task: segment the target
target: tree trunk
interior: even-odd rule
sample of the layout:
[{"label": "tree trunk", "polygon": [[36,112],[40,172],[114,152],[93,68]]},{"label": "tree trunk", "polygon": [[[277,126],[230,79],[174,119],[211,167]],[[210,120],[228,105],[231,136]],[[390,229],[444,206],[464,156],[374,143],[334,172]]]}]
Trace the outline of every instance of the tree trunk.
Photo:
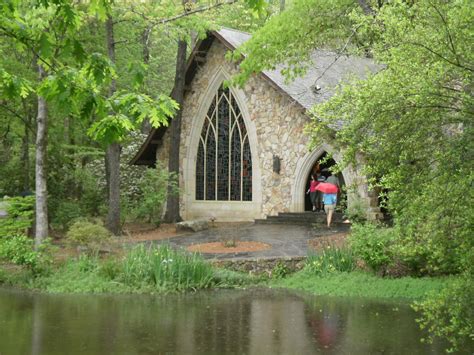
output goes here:
[{"label": "tree trunk", "polygon": [[[109,231],[115,235],[120,235],[121,230],[120,219],[120,147],[119,143],[112,143],[107,147],[106,154],[106,169],[108,188],[108,207],[107,222],[106,224]],[[106,40],[109,60],[113,63],[115,63],[115,50],[114,27],[113,18],[109,15],[105,24],[106,30]],[[116,90],[116,81],[112,80],[109,90],[109,95],[112,96]]]},{"label": "tree trunk", "polygon": [[282,13],[284,11],[285,7],[285,0],[280,0],[280,13]]},{"label": "tree trunk", "polygon": [[[143,62],[144,64],[148,65],[150,60],[150,38],[152,30],[152,26],[148,25],[143,31],[141,35],[142,48]],[[141,133],[146,134],[148,134],[151,130],[151,124],[149,120],[145,119],[142,124],[141,127]]]},{"label": "tree trunk", "polygon": [[120,149],[120,145],[117,143],[113,143],[108,146],[106,151],[108,168],[108,204],[107,227],[112,234],[116,235],[120,235],[121,230],[120,219]]},{"label": "tree trunk", "polygon": [[23,193],[30,191],[30,168],[29,147],[30,139],[29,134],[30,126],[29,128],[30,121],[30,117],[27,115],[24,130],[24,134],[22,142],[22,150],[23,172]]},{"label": "tree trunk", "polygon": [[[171,120],[170,129],[171,140],[169,160],[168,169],[170,173],[175,173],[178,178],[178,185],[179,183],[179,154],[181,127],[182,107],[184,96],[185,73],[186,65],[186,51],[187,43],[183,40],[179,40],[178,45],[177,59],[174,90],[173,89],[172,98],[179,103],[180,108],[175,117]],[[170,223],[180,221],[181,219],[179,212],[179,194],[173,191],[171,187],[168,188],[167,207],[165,221]]]},{"label": "tree trunk", "polygon": [[[36,137],[36,152],[35,175],[36,212],[35,225],[35,248],[37,248],[48,235],[48,221],[47,198],[47,186],[46,165],[47,143],[47,104],[45,99],[38,94],[37,130]],[[38,70],[40,81],[44,80],[45,74],[44,69],[38,63]]]}]

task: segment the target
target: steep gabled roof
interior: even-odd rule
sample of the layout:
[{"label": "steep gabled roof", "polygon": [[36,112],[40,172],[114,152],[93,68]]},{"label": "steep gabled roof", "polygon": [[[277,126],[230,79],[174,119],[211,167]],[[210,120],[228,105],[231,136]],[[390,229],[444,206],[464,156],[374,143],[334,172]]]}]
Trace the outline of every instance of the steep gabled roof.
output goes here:
[{"label": "steep gabled roof", "polygon": [[[361,78],[366,77],[368,73],[374,73],[381,69],[380,65],[375,64],[373,60],[366,58],[351,56],[342,56],[330,51],[318,50],[314,50],[310,57],[310,63],[307,71],[304,76],[287,83],[280,71],[286,67],[282,65],[277,66],[275,70],[262,71],[262,75],[270,81],[304,108],[308,109],[316,104],[324,102],[332,96],[337,85],[353,76]],[[235,49],[252,37],[250,34],[226,28],[224,28],[215,33],[226,42],[231,49]],[[315,90],[316,85],[321,89]]]},{"label": "steep gabled roof", "polygon": [[[274,70],[263,71],[261,75],[274,88],[287,95],[304,109],[309,109],[316,104],[321,103],[329,99],[334,93],[337,85],[353,76],[361,78],[366,77],[368,73],[376,72],[382,68],[369,59],[351,56],[340,56],[333,52],[320,50],[315,50],[311,55],[311,62],[305,75],[287,83],[281,72],[285,65],[280,65]],[[207,38],[197,43],[188,60],[185,78],[185,90],[189,87],[198,69],[205,61],[206,55],[214,40],[218,40],[230,50],[234,50],[249,39],[251,35],[247,33],[227,28],[223,28],[218,31],[212,31]],[[162,127],[151,130],[146,140],[130,163],[139,165],[155,165],[156,148],[159,144],[167,128]]]}]

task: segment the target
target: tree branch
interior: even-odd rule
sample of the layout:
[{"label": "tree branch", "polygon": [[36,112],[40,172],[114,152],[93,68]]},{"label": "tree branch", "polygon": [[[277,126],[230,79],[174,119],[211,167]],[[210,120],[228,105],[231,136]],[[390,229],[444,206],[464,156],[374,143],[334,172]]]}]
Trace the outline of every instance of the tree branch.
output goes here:
[{"label": "tree branch", "polygon": [[19,118],[32,133],[36,133],[35,132],[28,121],[16,111],[8,107],[4,102],[0,101],[0,107],[14,115],[15,117]]},{"label": "tree branch", "polygon": [[421,47],[438,57],[443,60],[449,63],[454,66],[467,70],[471,72],[474,72],[474,69],[467,67],[452,61],[446,58],[440,54],[433,50],[427,46],[423,44],[414,42],[405,42],[405,43],[410,45],[417,46]]},{"label": "tree branch", "polygon": [[443,23],[446,30],[447,38],[448,36],[448,41],[451,47],[452,51],[456,58],[458,65],[460,65],[460,63],[458,55],[455,48],[453,40],[451,34],[449,30],[448,24],[445,18],[438,8],[433,4],[430,1],[429,3],[431,7],[433,7],[441,19]]},{"label": "tree branch", "polygon": [[337,53],[335,58],[334,59],[324,70],[315,80],[312,86],[314,87],[316,85],[317,81],[321,79],[325,74],[338,60],[344,53],[348,46],[351,40],[355,35],[357,31],[357,29],[362,25],[360,25],[355,28],[352,31],[346,42],[343,47]]},{"label": "tree branch", "polygon": [[157,20],[151,19],[143,13],[139,12],[132,8],[131,11],[139,15],[144,19],[150,22],[151,27],[153,27],[177,20],[194,14],[211,10],[220,7],[224,5],[229,5],[233,4],[237,2],[237,0],[226,0],[228,1],[221,2],[211,5],[206,6],[202,6],[192,10],[183,12],[183,13],[167,18]]}]

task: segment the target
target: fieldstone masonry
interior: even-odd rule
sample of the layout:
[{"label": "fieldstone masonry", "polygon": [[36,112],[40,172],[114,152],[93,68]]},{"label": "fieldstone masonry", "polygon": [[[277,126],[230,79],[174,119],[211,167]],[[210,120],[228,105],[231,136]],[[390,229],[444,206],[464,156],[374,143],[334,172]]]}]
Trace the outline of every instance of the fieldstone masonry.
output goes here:
[{"label": "fieldstone masonry", "polygon": [[[192,147],[193,137],[195,142],[200,134],[203,118],[208,108],[205,104],[215,94],[215,90],[209,90],[210,85],[215,85],[216,77],[229,78],[237,72],[236,64],[225,60],[226,47],[218,41],[214,41],[206,56],[206,61],[197,72],[184,99],[181,134],[180,159],[180,185],[186,189],[181,195],[180,205],[181,213],[184,219],[205,218],[217,218],[217,220],[248,220],[278,214],[278,212],[297,212],[292,194],[297,176],[296,172],[302,164],[303,159],[308,159],[308,145],[309,137],[302,132],[309,119],[303,108],[289,96],[273,86],[260,75],[252,77],[242,90],[232,88],[233,95],[243,103],[240,108],[246,120],[247,130],[253,130],[257,138],[256,146],[251,146],[254,173],[253,180],[253,204],[248,202],[226,202],[226,206],[211,202],[194,200],[195,160],[196,147]],[[359,186],[355,189],[373,218],[378,214],[376,198],[369,193],[364,179],[354,176],[347,176],[354,171],[345,171],[344,176],[345,181],[358,181]],[[157,152],[157,157],[166,167],[170,142],[168,130]],[[281,166],[279,174],[273,172],[273,155],[280,156]],[[356,199],[353,195],[350,200]],[[314,164],[315,160],[308,164]]]}]

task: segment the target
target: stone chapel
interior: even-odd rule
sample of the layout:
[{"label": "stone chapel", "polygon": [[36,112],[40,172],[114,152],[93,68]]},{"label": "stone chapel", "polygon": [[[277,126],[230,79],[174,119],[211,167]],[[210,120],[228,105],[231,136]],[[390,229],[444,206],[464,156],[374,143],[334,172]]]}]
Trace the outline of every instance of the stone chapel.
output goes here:
[{"label": "stone chapel", "polygon": [[[226,52],[234,49],[250,38],[250,34],[231,29],[224,28],[210,33],[207,38],[197,43],[188,60],[185,81],[185,92],[182,117],[180,155],[180,213],[183,220],[200,219],[215,219],[219,221],[246,221],[264,218],[283,212],[302,212],[310,209],[306,193],[311,173],[316,169],[326,171],[330,164],[338,161],[341,152],[329,141],[322,141],[311,152],[308,147],[309,137],[304,132],[305,125],[309,120],[307,112],[312,106],[330,98],[336,86],[351,76],[362,77],[381,68],[369,59],[349,56],[336,57],[335,53],[318,50],[312,53],[312,64],[305,76],[287,84],[280,72],[281,68],[263,72],[250,78],[243,88],[226,88],[223,83],[237,73],[238,65],[225,59]],[[349,208],[356,203],[364,208],[369,219],[376,219],[380,214],[376,193],[368,190],[365,178],[358,173],[358,167],[349,167],[339,174],[340,183],[347,188],[347,204]],[[171,143],[167,126],[152,130],[133,160],[133,164],[153,166],[158,160],[167,168],[168,151]],[[332,157],[321,164],[317,163],[328,154]]]}]

